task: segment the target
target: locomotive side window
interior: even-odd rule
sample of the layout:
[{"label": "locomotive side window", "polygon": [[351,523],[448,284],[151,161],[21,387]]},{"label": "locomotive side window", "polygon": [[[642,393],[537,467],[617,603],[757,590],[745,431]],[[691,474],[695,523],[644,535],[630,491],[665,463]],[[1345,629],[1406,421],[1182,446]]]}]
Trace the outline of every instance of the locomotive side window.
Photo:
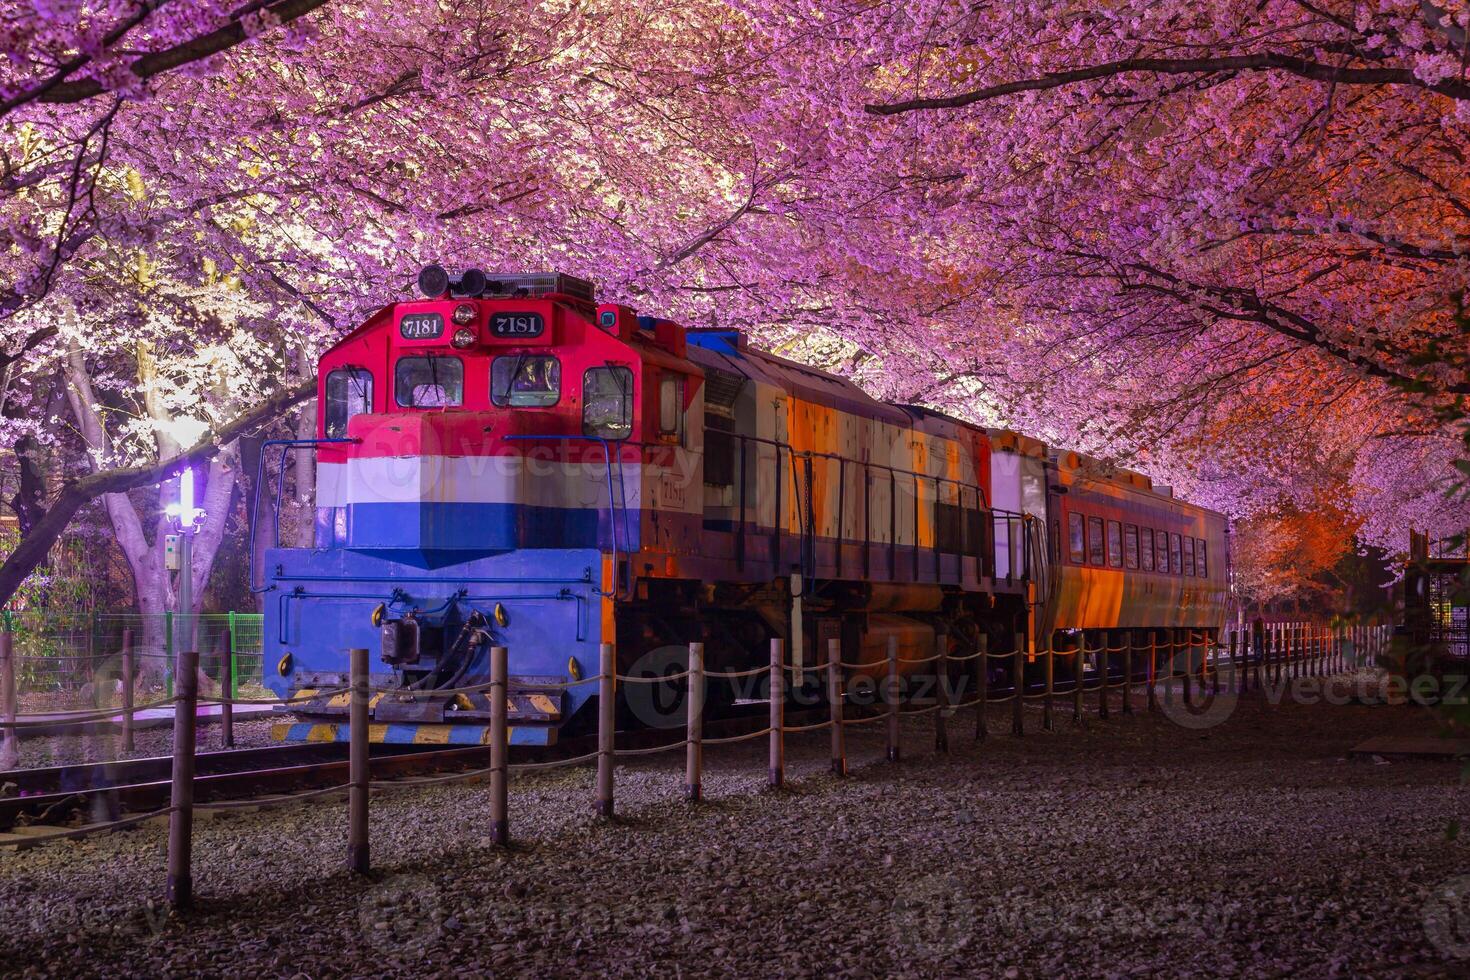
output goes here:
[{"label": "locomotive side window", "polygon": [[436,408],[460,406],[463,401],[463,362],[457,357],[428,355],[424,356],[406,356],[399,359],[395,365],[394,378],[395,401],[399,407]]},{"label": "locomotive side window", "polygon": [[1195,567],[1195,540],[1191,537],[1185,536],[1182,541],[1183,546],[1184,572],[1185,576],[1193,576],[1196,574]]},{"label": "locomotive side window", "polygon": [[1069,514],[1069,544],[1070,560],[1076,564],[1083,564],[1085,560],[1084,519],[1083,515],[1075,512]]},{"label": "locomotive side window", "polygon": [[348,367],[334,370],[328,374],[325,385],[325,434],[328,439],[345,437],[349,420],[356,415],[372,412],[373,380],[371,373],[359,368]]},{"label": "locomotive side window", "polygon": [[1099,517],[1088,517],[1088,541],[1089,563],[1098,566],[1105,565],[1104,538],[1104,520]]},{"label": "locomotive side window", "polygon": [[1206,543],[1204,539],[1197,539],[1196,546],[1196,566],[1197,574],[1201,577],[1207,577],[1208,573],[1207,569],[1206,554]]},{"label": "locomotive side window", "polygon": [[1182,546],[1181,535],[1177,533],[1170,534],[1171,542],[1170,548],[1171,556],[1171,567],[1175,575],[1183,574],[1184,570],[1182,562]]},{"label": "locomotive side window", "polygon": [[736,441],[732,434],[735,422],[721,416],[706,413],[705,417],[704,484],[718,487],[733,487],[735,483],[736,461]]},{"label": "locomotive side window", "polygon": [[[933,510],[933,524],[935,531],[935,548],[946,553],[961,554],[964,550],[964,511],[961,505],[960,490],[956,488],[952,489],[943,484],[936,487],[936,497]],[[955,497],[953,503],[941,499],[947,492]]]},{"label": "locomotive side window", "polygon": [[556,357],[545,355],[521,355],[496,356],[491,366],[491,403],[498,407],[548,407],[556,404],[560,394],[560,364]]},{"label": "locomotive side window", "polygon": [[1141,529],[1140,544],[1140,562],[1142,571],[1153,571],[1155,566],[1154,559],[1154,534],[1152,529],[1146,527]]},{"label": "locomotive side window", "polygon": [[665,441],[682,444],[684,431],[684,377],[671,373],[665,373],[660,376],[659,395],[659,432]]},{"label": "locomotive side window", "polygon": [[1169,537],[1167,532],[1160,530],[1156,532],[1156,544],[1157,572],[1166,573],[1170,572],[1169,553]]},{"label": "locomotive side window", "polygon": [[1124,527],[1124,566],[1129,569],[1139,569],[1139,531],[1137,525],[1127,524]]},{"label": "locomotive side window", "polygon": [[625,367],[590,367],[583,376],[583,434],[613,440],[627,439],[632,432],[633,372]]},{"label": "locomotive side window", "polygon": [[1109,567],[1122,567],[1123,563],[1122,548],[1122,533],[1120,521],[1107,521],[1107,558]]}]

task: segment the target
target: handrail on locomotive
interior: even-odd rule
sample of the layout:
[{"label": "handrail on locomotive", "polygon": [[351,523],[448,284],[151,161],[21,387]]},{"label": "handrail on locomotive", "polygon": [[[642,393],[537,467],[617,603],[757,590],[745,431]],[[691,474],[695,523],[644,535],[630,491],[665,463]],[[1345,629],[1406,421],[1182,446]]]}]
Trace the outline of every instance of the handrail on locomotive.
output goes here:
[{"label": "handrail on locomotive", "polygon": [[[933,480],[937,502],[941,486],[953,486],[962,511],[965,490],[976,493],[977,510],[990,515],[989,534],[976,544],[974,557],[984,562],[985,577],[993,577],[1002,551],[997,527],[1005,527],[1005,581],[1031,582],[1035,568],[1046,569],[1045,544],[1032,515],[987,506],[984,488],[977,484],[838,454],[796,448],[788,442],[738,433],[741,491],[746,484],[746,442],[770,446],[777,450],[773,460],[779,486],[780,457],[783,452],[791,459],[792,490],[798,501],[796,513],[803,544],[801,573],[808,578],[816,577],[812,507],[815,485],[810,460],[823,459],[838,462],[839,480],[844,480],[848,463],[862,468],[867,486],[873,469],[888,472],[893,493],[899,476],[913,478],[913,500],[922,501],[921,481]],[[624,540],[632,541],[627,525],[626,485],[620,454],[614,482],[613,454],[608,438],[578,434],[507,434],[507,441],[583,441],[598,444],[602,449],[606,480],[611,550],[614,570],[619,567],[620,552],[617,529],[622,526]],[[280,449],[274,493],[273,547],[282,549],[280,520],[288,454],[303,450],[316,451],[320,446],[361,444],[356,438],[273,439],[262,443],[252,502],[252,527],[259,521],[260,487],[265,486],[267,449]],[[250,536],[250,588],[253,593],[269,592],[277,587],[255,582],[256,539]],[[750,508],[742,496],[737,534],[743,540]],[[805,460],[806,489],[804,506],[800,501],[803,495],[795,461]],[[1021,528],[1020,575],[1015,577],[1017,550],[1013,526]],[[594,590],[596,595],[615,598],[625,593],[617,580],[610,591]],[[892,513],[887,529],[890,549],[896,548],[897,536]],[[947,553],[937,533],[931,551],[937,555]],[[838,515],[838,542],[847,540],[842,531],[847,514]],[[863,545],[872,547],[871,527],[865,525]],[[618,444],[643,448],[643,443],[625,439]],[[1050,589],[1045,574],[1039,580],[1043,589]],[[756,455],[757,470],[763,461]],[[1035,601],[1044,602],[1044,594]],[[779,526],[772,533],[779,536]]]}]

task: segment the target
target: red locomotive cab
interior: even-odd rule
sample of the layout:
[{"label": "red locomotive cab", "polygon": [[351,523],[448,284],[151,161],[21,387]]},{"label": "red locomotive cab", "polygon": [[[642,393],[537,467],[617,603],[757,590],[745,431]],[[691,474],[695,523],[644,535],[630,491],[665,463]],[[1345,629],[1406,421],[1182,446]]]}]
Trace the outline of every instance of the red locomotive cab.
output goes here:
[{"label": "red locomotive cab", "polygon": [[[319,546],[342,547],[431,568],[524,547],[592,547],[625,555],[646,548],[670,554],[695,548],[702,514],[702,370],[688,360],[685,330],[673,321],[642,317],[620,304],[593,305],[591,284],[561,275],[485,276],[472,270],[456,281],[432,267],[420,278],[425,299],[388,306],[321,359],[319,436],[324,439],[318,466]],[[654,573],[673,573],[662,555]]]}]

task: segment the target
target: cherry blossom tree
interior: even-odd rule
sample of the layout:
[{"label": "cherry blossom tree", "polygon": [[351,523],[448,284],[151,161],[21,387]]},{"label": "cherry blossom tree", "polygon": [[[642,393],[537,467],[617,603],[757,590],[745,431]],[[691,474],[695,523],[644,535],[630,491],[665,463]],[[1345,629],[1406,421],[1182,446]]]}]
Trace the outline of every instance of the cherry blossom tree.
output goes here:
[{"label": "cherry blossom tree", "polygon": [[[880,397],[925,403],[1140,466],[1194,498],[1238,515],[1340,498],[1365,540],[1395,548],[1412,525],[1443,533],[1470,518],[1442,489],[1466,448],[1448,414],[1470,391],[1462,322],[1470,229],[1465,2],[1238,0],[1091,7],[833,0],[690,0],[680,3],[466,0],[421,7],[370,0],[248,2],[113,0],[86,7],[40,4],[2,25],[11,54],[0,81],[0,442],[16,454],[16,512],[33,527],[56,528],[63,492],[21,479],[38,448],[82,435],[104,473],[170,476],[190,453],[162,434],[181,406],[208,405],[207,449],[298,387],[318,351],[383,303],[406,296],[421,264],[559,268],[596,279],[602,293],[691,323],[751,329],[757,341],[851,374]],[[158,519],[134,494],[131,516],[108,504],[121,540]],[[231,392],[213,390],[211,358],[238,346]],[[141,352],[162,366],[162,376],[139,375]]]},{"label": "cherry blossom tree", "polygon": [[[1308,500],[1320,486],[1319,458],[1333,459],[1373,541],[1401,549],[1410,520],[1441,528],[1464,527],[1467,509],[1441,492],[1465,444],[1442,410],[1470,392],[1470,369],[1460,311],[1470,264],[1470,190],[1464,165],[1470,110],[1464,4],[1304,2],[1010,6],[930,3],[742,3],[780,51],[785,102],[811,108],[830,179],[803,217],[827,223],[866,269],[878,272],[929,330],[928,354],[894,386],[960,409],[989,392],[1007,420],[1061,442],[1141,463],[1202,500],[1241,514],[1278,494]],[[842,99],[815,102],[800,81],[822,75]]]}]

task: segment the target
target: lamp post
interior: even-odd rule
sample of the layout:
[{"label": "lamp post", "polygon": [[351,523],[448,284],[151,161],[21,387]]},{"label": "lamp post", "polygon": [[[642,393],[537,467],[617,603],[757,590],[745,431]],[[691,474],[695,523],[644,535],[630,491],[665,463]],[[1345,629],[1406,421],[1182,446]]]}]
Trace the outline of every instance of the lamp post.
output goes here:
[{"label": "lamp post", "polygon": [[179,476],[179,502],[166,506],[166,514],[178,522],[178,549],[179,581],[177,592],[176,621],[184,623],[184,634],[186,646],[193,649],[195,641],[192,623],[192,541],[197,523],[205,514],[195,506],[193,468],[185,468]]}]

